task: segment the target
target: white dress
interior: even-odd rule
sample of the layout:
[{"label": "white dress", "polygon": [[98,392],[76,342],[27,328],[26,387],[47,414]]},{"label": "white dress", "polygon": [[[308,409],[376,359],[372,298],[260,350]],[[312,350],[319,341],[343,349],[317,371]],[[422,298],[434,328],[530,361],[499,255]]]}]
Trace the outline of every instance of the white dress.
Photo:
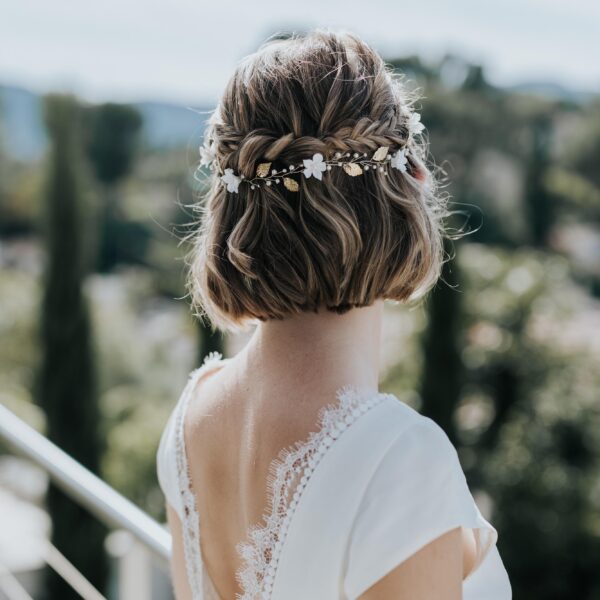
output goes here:
[{"label": "white dress", "polygon": [[[390,394],[366,392],[348,386],[338,390],[336,400],[321,410],[316,428],[305,440],[282,450],[270,467],[268,485],[269,504],[262,522],[248,531],[248,541],[238,544],[243,566],[236,575],[245,593],[236,597],[245,600],[353,600],[425,545],[458,526],[473,529],[479,541],[476,568],[463,582],[463,600],[511,600],[511,585],[496,547],[497,532],[481,515],[468,488],[455,449],[441,428]],[[199,542],[201,530],[190,481],[183,435],[184,416],[194,385],[203,374],[226,360],[214,352],[192,373],[162,435],[157,457],[158,479],[167,500],[180,517],[183,528],[186,569],[193,600],[220,600],[203,565]]]}]

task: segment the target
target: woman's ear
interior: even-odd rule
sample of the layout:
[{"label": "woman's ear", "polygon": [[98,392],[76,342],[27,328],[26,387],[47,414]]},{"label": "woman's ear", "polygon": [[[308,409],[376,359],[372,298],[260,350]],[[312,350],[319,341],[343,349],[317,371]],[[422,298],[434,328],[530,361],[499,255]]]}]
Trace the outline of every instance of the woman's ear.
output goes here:
[{"label": "woman's ear", "polygon": [[427,173],[418,165],[414,165],[413,168],[413,176],[422,183],[425,183],[427,179]]},{"label": "woman's ear", "polygon": [[408,158],[408,174],[422,183],[426,183],[428,179],[428,175],[427,171],[423,165],[419,161],[415,159],[410,155]]}]

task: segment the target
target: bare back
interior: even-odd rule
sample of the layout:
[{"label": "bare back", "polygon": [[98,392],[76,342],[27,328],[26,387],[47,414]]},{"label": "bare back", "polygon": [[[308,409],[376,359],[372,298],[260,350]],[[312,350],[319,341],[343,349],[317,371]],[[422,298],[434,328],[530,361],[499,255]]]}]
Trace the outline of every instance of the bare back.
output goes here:
[{"label": "bare back", "polygon": [[306,394],[306,386],[285,386],[285,391],[274,384],[269,386],[248,374],[233,374],[227,365],[208,373],[198,382],[187,410],[185,426],[185,440],[192,485],[197,497],[197,507],[202,525],[202,554],[206,568],[219,595],[223,598],[234,598],[236,593],[243,593],[234,574],[243,566],[235,546],[246,540],[250,528],[261,525],[269,504],[268,483],[271,464],[281,451],[306,438],[315,428],[320,408],[332,402],[335,393]]}]

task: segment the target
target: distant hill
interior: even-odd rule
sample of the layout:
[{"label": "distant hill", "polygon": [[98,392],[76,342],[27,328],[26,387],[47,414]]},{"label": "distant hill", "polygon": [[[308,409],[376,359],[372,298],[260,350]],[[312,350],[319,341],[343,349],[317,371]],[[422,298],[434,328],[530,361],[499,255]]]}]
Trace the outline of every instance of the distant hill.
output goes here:
[{"label": "distant hill", "polygon": [[[46,139],[43,121],[41,96],[37,94],[18,87],[0,85],[0,130],[1,142],[10,156],[22,161],[35,161],[43,155],[46,145]],[[175,104],[147,101],[149,102],[131,103],[141,112],[144,121],[143,138],[146,145],[153,149],[181,147],[197,147],[201,142],[204,129],[211,107],[189,107]]]},{"label": "distant hill", "polygon": [[587,102],[598,95],[590,92],[575,90],[556,83],[545,81],[530,81],[505,87],[505,90],[531,94],[543,97],[579,104]]},{"label": "distant hill", "polygon": [[46,143],[40,96],[21,88],[0,86],[0,122],[1,126],[0,133],[1,137],[0,142],[8,154],[13,157],[22,160],[35,160],[41,155]]}]

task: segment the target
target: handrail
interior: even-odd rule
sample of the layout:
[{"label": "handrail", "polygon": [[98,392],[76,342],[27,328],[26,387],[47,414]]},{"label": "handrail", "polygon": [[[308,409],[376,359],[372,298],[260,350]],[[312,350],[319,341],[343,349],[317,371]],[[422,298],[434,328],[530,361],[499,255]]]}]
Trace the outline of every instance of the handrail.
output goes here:
[{"label": "handrail", "polygon": [[6,408],[0,403],[0,440],[4,441],[12,450],[32,460],[47,472],[55,484],[74,500],[86,508],[108,527],[119,528],[127,530],[155,555],[167,563],[170,557],[171,537],[166,529],[127,499]]}]

